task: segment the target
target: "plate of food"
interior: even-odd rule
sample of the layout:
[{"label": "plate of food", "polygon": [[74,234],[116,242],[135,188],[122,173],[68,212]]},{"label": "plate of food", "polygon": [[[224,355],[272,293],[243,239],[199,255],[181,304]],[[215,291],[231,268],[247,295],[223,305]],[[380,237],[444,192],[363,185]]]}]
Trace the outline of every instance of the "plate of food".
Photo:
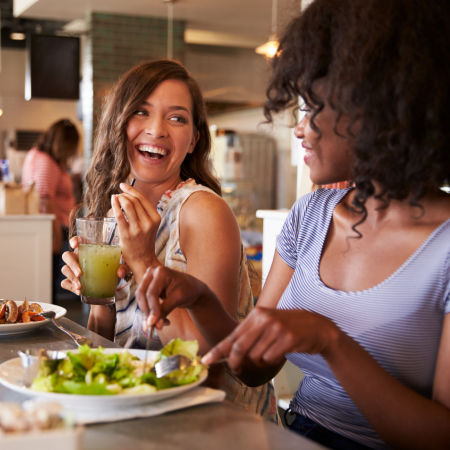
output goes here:
[{"label": "plate of food", "polygon": [[[55,401],[76,413],[91,412],[114,408],[125,408],[155,402],[181,394],[196,387],[206,379],[208,369],[199,362],[197,341],[184,341],[175,338],[159,351],[148,351],[148,363],[144,369],[145,350],[111,348],[107,349],[82,346],[76,351],[52,352],[51,357],[41,358],[38,371],[31,385],[27,387],[24,382],[26,375],[20,358],[11,359],[0,364],[0,383],[16,392]],[[158,379],[153,368],[154,364],[163,358],[180,353],[190,358],[193,363]]]},{"label": "plate of food", "polygon": [[9,299],[0,299],[0,336],[5,335],[9,335],[30,332],[48,323],[50,319],[45,319],[38,314],[48,311],[54,311],[57,319],[63,316],[67,313],[66,309],[60,306],[48,303],[41,302],[21,301],[17,301]]}]

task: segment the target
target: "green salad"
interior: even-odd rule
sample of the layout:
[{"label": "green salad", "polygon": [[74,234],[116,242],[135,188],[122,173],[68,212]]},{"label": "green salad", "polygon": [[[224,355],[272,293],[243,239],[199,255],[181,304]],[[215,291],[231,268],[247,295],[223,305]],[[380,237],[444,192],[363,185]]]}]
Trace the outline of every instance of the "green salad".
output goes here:
[{"label": "green salad", "polygon": [[105,353],[103,348],[99,347],[94,349],[86,345],[80,346],[77,352],[68,352],[64,359],[54,359],[42,358],[38,374],[31,385],[31,389],[36,391],[88,395],[141,394],[149,393],[159,390],[192,383],[198,380],[205,367],[200,362],[197,341],[184,341],[178,338],[171,341],[159,351],[157,357],[151,362],[154,364],[163,358],[180,354],[192,359],[192,364],[184,369],[176,370],[161,378],[157,378],[154,370],[148,367],[144,374],[144,362],[127,351],[115,353]]}]

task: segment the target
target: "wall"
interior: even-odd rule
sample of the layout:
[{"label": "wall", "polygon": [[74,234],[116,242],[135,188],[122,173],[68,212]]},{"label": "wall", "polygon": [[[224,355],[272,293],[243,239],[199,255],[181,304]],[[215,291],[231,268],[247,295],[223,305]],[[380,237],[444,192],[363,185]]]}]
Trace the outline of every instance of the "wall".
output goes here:
[{"label": "wall", "polygon": [[[95,28],[95,34],[102,36],[94,47],[85,36],[81,41],[83,65],[82,92],[83,102],[72,101],[35,99],[28,101],[24,101],[25,69],[26,52],[22,50],[1,49],[2,69],[0,73],[0,100],[3,104],[4,114],[0,119],[0,133],[13,128],[37,130],[45,129],[50,123],[62,117],[67,117],[76,123],[81,133],[85,135],[85,148],[91,148],[91,135],[95,114],[104,99],[104,95],[119,76],[133,64],[143,59],[165,57],[166,51],[165,37],[167,32],[166,21],[162,20],[158,28],[154,22],[150,28],[160,35],[161,39],[149,33],[145,39],[137,30],[133,39],[127,34],[128,44],[124,38],[124,30],[117,25],[116,20],[129,23],[129,28],[137,18],[126,16],[113,17],[102,15],[94,19],[100,21]],[[266,61],[249,49],[231,49],[212,47],[189,46],[180,46],[173,56],[180,60],[184,58],[186,66],[198,80],[207,97],[211,100],[221,100],[262,103],[268,74]],[[264,120],[261,108],[252,108],[239,111],[210,116],[210,122],[220,128],[230,128],[239,132],[258,133],[268,133],[277,140],[278,156],[278,169],[277,208],[290,207],[295,199],[295,169],[290,163],[290,130],[282,123],[273,128],[267,126],[257,125]],[[112,69],[106,72],[102,65],[107,59]],[[224,90],[216,90],[221,85],[229,88]],[[121,50],[114,49],[114,45],[122,46]],[[152,22],[153,18],[138,18]],[[83,110],[83,122],[78,118]],[[129,59],[130,55],[135,58],[135,62]],[[104,21],[109,22],[105,28]],[[179,38],[182,31],[178,31]],[[134,27],[140,29],[145,27]]]},{"label": "wall", "polygon": [[[92,137],[105,96],[119,77],[135,64],[145,60],[165,58],[167,54],[167,20],[163,19],[143,16],[134,16],[98,13],[92,13],[89,18],[89,26],[90,32],[83,42],[84,53],[83,60],[82,106],[85,135],[85,159],[89,159],[91,155]],[[184,21],[173,21],[173,58],[182,61],[184,58]]]},{"label": "wall", "polygon": [[230,113],[214,115],[209,117],[209,123],[219,128],[231,129],[237,132],[250,133],[260,133],[267,134],[275,139],[277,143],[277,169],[276,206],[278,209],[283,208],[290,208],[295,201],[296,197],[296,180],[297,168],[291,164],[291,128],[287,125],[288,119],[287,114],[281,114],[276,117],[273,125],[263,124],[264,119],[262,108],[254,108]]},{"label": "wall", "polygon": [[[0,134],[2,137],[7,130],[16,129],[42,130],[46,128],[53,122],[61,118],[68,118],[76,124],[81,134],[82,131],[82,124],[78,118],[77,109],[78,101],[35,99],[28,101],[24,100],[25,70],[26,52],[23,50],[1,49],[2,68],[0,74],[0,98],[1,106],[4,112],[0,119]],[[5,150],[2,138],[0,149],[0,154]]]}]

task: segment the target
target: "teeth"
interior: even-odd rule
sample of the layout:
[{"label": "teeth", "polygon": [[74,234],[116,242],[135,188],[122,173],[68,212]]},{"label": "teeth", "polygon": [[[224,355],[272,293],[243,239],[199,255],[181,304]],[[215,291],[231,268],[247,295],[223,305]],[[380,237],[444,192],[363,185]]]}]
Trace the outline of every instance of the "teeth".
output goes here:
[{"label": "teeth", "polygon": [[145,152],[156,154],[158,154],[164,156],[168,153],[167,152],[166,150],[161,148],[148,145],[141,145],[136,148],[140,151]]}]

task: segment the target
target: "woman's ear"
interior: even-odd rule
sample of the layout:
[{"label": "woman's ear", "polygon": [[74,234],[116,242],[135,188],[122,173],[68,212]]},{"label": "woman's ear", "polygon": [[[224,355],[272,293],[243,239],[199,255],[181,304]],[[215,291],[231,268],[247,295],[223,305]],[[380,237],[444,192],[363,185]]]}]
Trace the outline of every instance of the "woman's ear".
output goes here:
[{"label": "woman's ear", "polygon": [[199,139],[200,135],[198,131],[197,131],[193,137],[191,142],[190,144],[190,148],[188,152],[188,153],[192,153]]}]

